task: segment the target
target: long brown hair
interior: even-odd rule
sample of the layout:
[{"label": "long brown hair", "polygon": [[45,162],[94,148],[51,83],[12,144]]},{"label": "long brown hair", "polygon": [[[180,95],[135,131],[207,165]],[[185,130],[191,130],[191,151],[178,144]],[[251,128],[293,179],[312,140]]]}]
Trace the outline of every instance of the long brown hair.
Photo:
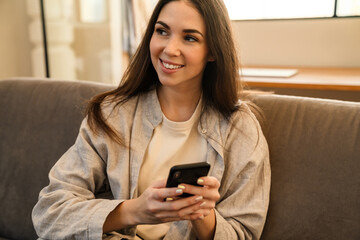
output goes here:
[{"label": "long brown hair", "polygon": [[[209,52],[215,61],[208,62],[204,70],[202,84],[203,112],[208,108],[212,108],[218,111],[224,118],[229,119],[234,111],[239,108],[238,101],[241,96],[242,90],[239,74],[239,65],[229,17],[225,6],[222,0],[183,0],[192,4],[197,9],[204,19],[206,27],[206,39]],[[92,130],[96,132],[101,130],[118,142],[122,143],[121,139],[116,133],[112,127],[107,124],[101,111],[101,104],[105,101],[112,101],[118,104],[123,103],[133,97],[156,88],[160,83],[156,72],[151,62],[149,44],[154,31],[155,24],[162,9],[167,3],[180,0],[159,0],[155,7],[142,40],[136,52],[122,78],[120,85],[112,91],[106,92],[96,96],[91,100],[87,108],[88,122]]]}]

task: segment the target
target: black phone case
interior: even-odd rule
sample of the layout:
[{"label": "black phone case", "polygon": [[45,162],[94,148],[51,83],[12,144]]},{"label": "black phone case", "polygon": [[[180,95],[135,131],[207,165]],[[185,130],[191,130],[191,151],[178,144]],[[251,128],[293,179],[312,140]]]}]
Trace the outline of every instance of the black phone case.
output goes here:
[{"label": "black phone case", "polygon": [[[203,162],[199,163],[185,164],[173,166],[170,170],[169,175],[167,181],[166,187],[177,187],[179,184],[184,183],[199,186],[197,183],[198,178],[202,177],[207,176],[210,168],[210,164],[206,162]],[[185,193],[184,193],[180,196],[183,197],[187,197],[192,195]]]}]

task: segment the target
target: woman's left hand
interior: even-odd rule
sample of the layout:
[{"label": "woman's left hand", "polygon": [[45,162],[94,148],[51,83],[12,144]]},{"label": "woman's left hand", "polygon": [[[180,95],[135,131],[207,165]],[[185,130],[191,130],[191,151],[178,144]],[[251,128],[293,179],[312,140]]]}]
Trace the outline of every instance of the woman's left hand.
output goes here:
[{"label": "woman's left hand", "polygon": [[205,217],[209,215],[213,208],[214,208],[217,201],[220,197],[219,191],[220,183],[215,177],[207,176],[206,177],[202,177],[198,179],[197,183],[203,187],[185,184],[180,184],[180,188],[182,188],[184,193],[188,193],[193,195],[202,196],[202,200],[201,209],[196,212],[201,213],[202,213],[203,217]]}]

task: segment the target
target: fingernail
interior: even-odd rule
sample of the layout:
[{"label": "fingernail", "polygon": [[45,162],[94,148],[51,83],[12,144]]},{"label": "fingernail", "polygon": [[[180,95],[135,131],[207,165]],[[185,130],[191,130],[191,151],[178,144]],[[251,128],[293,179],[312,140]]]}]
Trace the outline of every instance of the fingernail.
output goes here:
[{"label": "fingernail", "polygon": [[197,180],[198,185],[199,184],[200,184],[204,182],[204,180],[200,178]]},{"label": "fingernail", "polygon": [[183,189],[185,189],[185,186],[181,185],[178,185],[178,188]]},{"label": "fingernail", "polygon": [[178,189],[177,188],[176,193],[181,194],[183,193],[183,190],[182,189]]},{"label": "fingernail", "polygon": [[173,198],[168,197],[167,199],[166,197],[166,201],[173,201]]},{"label": "fingernail", "polygon": [[204,206],[206,203],[207,202],[202,202],[200,205],[200,207]]},{"label": "fingernail", "polygon": [[203,219],[204,219],[204,216],[202,215],[198,218]]},{"label": "fingernail", "polygon": [[199,201],[203,199],[203,197],[202,196],[198,196],[198,197],[194,199],[197,201]]}]

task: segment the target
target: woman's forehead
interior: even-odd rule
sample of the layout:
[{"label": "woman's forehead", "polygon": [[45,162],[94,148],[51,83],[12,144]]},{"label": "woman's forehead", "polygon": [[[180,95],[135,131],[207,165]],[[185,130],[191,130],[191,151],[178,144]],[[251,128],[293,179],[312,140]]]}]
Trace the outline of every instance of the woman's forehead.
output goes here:
[{"label": "woman's forehead", "polygon": [[200,31],[205,34],[206,27],[204,19],[195,6],[191,2],[187,1],[171,1],[164,6],[160,12],[157,20],[165,23],[171,27],[181,28],[186,29],[190,28],[194,28]]}]

